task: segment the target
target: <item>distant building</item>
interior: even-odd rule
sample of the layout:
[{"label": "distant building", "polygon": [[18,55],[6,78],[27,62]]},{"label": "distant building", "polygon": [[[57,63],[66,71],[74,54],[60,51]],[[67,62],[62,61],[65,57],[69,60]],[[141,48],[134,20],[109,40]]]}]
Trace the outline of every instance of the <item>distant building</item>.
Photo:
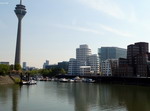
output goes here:
[{"label": "distant building", "polygon": [[118,72],[113,75],[118,76],[122,76],[129,77],[133,76],[133,67],[129,66],[128,63],[128,59],[124,58],[119,58],[119,67],[117,71]]},{"label": "distant building", "polygon": [[148,43],[144,42],[139,42],[134,44],[128,45],[127,50],[127,59],[120,58],[119,63],[118,74],[116,75],[120,76],[124,76],[137,77],[150,77],[150,53],[148,51]]},{"label": "distant building", "polygon": [[132,76],[142,76],[146,77],[150,75],[149,74],[148,65],[147,65],[150,59],[149,56],[148,47],[148,43],[144,42],[139,42],[134,44],[128,45],[127,55],[128,63],[129,67],[130,65],[133,69],[133,73]]},{"label": "distant building", "polygon": [[76,49],[76,53],[77,67],[77,73],[80,74],[80,66],[87,66],[87,58],[90,54],[91,56],[91,49],[89,49],[88,45],[84,44],[85,45],[80,45],[80,47]]},{"label": "distant building", "polygon": [[31,67],[27,67],[27,70],[33,71],[31,70],[37,70],[39,68]]},{"label": "distant building", "polygon": [[28,71],[37,70],[39,68],[28,66],[27,67],[27,62],[23,62],[23,67],[22,67],[24,71]]},{"label": "distant building", "polygon": [[68,71],[68,68],[69,62],[65,61],[61,62],[58,62],[58,64],[46,65],[45,68],[46,69],[58,68],[63,69],[66,71]]},{"label": "distant building", "polygon": [[49,65],[49,61],[47,59],[46,61],[43,65],[43,69],[47,68],[45,67]]},{"label": "distant building", "polygon": [[109,60],[104,60],[106,61],[102,61],[101,64],[101,75],[106,76],[111,76],[112,74],[111,70],[111,66]]},{"label": "distant building", "polygon": [[27,68],[27,63],[25,62],[23,62],[23,69],[26,70]]},{"label": "distant building", "polygon": [[52,64],[54,65],[46,65],[45,68],[46,69],[58,68],[58,65],[56,64]]},{"label": "distant building", "polygon": [[68,61],[64,61],[62,62],[58,62],[58,68],[62,68],[63,69],[66,71],[68,71],[69,62]]},{"label": "distant building", "polygon": [[88,75],[92,74],[91,70],[91,66],[80,66],[80,75]]},{"label": "distant building", "polygon": [[0,64],[10,65],[9,64],[9,62],[0,62]]},{"label": "distant building", "polygon": [[69,61],[68,72],[69,75],[77,75],[77,60],[73,58],[72,57]]},{"label": "distant building", "polygon": [[116,70],[118,66],[118,59],[108,59],[106,60],[101,62],[101,75],[106,76],[112,76],[112,75],[116,74]]},{"label": "distant building", "polygon": [[91,66],[91,70],[92,74],[99,74],[100,72],[99,58],[98,58],[97,54],[91,54],[93,55],[89,55],[87,58],[87,65],[90,66]]},{"label": "distant building", "polygon": [[113,77],[117,72],[117,70],[119,66],[119,60],[117,59],[110,59],[110,62],[112,75]]},{"label": "distant building", "polygon": [[78,75],[93,74],[98,74],[100,73],[99,69],[100,71],[99,64],[99,59],[97,55],[96,54],[92,54],[91,51],[91,49],[87,46],[89,45],[84,44],[82,45],[80,45],[80,47],[76,49],[76,59],[72,58],[69,61],[69,63],[68,74],[73,75]]},{"label": "distant building", "polygon": [[98,49],[98,51],[100,62],[104,61],[108,59],[113,59],[126,58],[127,54],[127,50],[122,48],[114,47],[102,47]]}]

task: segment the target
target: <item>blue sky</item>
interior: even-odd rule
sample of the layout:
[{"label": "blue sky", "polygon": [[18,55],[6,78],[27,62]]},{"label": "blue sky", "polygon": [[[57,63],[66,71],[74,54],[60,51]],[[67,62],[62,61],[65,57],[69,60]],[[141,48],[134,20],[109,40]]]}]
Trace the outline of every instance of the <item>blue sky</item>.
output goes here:
[{"label": "blue sky", "polygon": [[[62,61],[67,61],[71,58],[75,58],[75,51],[77,47],[81,44],[88,44],[91,49],[93,54],[97,53],[97,49],[103,46],[113,46],[125,48],[130,44],[141,41],[148,42],[149,44],[150,38],[150,6],[149,8],[150,1],[148,0],[98,0],[23,0],[23,4],[27,7],[27,15],[23,18],[22,37],[22,62],[26,61],[29,66],[35,66],[41,68],[45,60],[49,60],[51,65],[52,64]],[[8,61],[12,64],[14,62],[15,50],[17,31],[17,18],[14,13],[15,5],[19,3],[19,0],[0,0],[0,53],[0,61]]]}]

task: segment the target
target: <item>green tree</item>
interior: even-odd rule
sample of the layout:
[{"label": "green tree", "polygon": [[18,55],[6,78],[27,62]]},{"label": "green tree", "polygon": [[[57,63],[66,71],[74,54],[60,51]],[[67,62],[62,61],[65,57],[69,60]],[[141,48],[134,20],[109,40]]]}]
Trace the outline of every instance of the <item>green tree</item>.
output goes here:
[{"label": "green tree", "polygon": [[60,74],[66,74],[66,72],[62,67],[60,70]]},{"label": "green tree", "polygon": [[49,69],[41,69],[37,72],[39,72],[40,75],[41,73],[44,77],[48,76],[46,77],[53,77],[59,74],[66,74],[66,71],[62,68],[53,68]]},{"label": "green tree", "polygon": [[44,76],[44,77],[49,76],[50,76],[50,71],[47,69],[43,69],[38,72]]},{"label": "green tree", "polygon": [[35,75],[38,74],[38,70],[31,70],[30,73],[31,75]]},{"label": "green tree", "polygon": [[10,68],[10,66],[9,65],[1,64],[0,65],[0,75],[4,75],[9,74]]},{"label": "green tree", "polygon": [[21,70],[21,65],[19,64],[15,64],[14,69],[18,71]]},{"label": "green tree", "polygon": [[10,69],[11,71],[14,70],[14,65],[10,65]]}]

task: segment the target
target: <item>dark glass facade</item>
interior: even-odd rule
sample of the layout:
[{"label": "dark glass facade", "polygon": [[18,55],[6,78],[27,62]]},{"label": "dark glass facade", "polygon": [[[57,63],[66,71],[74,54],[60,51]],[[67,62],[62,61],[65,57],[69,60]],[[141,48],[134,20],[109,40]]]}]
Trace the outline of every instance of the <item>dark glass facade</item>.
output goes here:
[{"label": "dark glass facade", "polygon": [[127,54],[127,50],[122,48],[114,47],[102,47],[98,49],[98,53],[99,55],[100,61],[104,61],[108,59],[113,59],[126,58]]}]

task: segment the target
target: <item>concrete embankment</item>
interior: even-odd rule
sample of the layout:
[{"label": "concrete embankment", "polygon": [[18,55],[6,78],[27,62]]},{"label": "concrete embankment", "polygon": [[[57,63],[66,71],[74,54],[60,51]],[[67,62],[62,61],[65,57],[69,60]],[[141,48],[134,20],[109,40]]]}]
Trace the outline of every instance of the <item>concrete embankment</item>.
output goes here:
[{"label": "concrete embankment", "polygon": [[0,85],[3,84],[14,84],[15,83],[12,79],[11,77],[7,76],[0,76]]}]

